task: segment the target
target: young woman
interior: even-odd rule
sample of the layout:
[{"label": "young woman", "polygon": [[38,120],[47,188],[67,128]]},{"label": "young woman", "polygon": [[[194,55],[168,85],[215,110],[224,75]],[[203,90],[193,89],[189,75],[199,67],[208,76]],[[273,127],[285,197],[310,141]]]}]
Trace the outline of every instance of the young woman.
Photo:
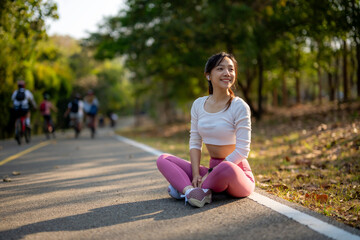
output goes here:
[{"label": "young woman", "polygon": [[[203,207],[205,203],[211,203],[212,192],[221,192],[225,191],[232,196],[237,197],[245,197],[249,195],[254,191],[255,185],[255,180],[247,159],[250,150],[251,134],[251,122],[249,106],[240,98],[235,96],[231,88],[235,83],[237,75],[237,63],[233,55],[222,52],[210,57],[205,66],[205,76],[209,84],[209,96],[200,97],[194,101],[191,111],[190,150],[190,157],[191,163],[170,154],[164,154],[159,157],[157,161],[157,165],[159,170],[169,182],[168,193],[173,197],[179,199],[183,198],[193,206],[199,207]],[[202,142],[204,142],[211,157],[209,167],[200,166],[200,162],[202,146]]]}]

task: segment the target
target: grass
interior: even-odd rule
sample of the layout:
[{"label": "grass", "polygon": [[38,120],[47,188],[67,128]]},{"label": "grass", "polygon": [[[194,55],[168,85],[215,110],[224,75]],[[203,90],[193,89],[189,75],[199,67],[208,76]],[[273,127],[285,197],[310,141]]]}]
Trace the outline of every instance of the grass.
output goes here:
[{"label": "grass", "polygon": [[[256,179],[256,186],[289,201],[299,204],[351,226],[360,229],[360,122],[359,117],[360,103],[349,103],[340,105],[326,104],[319,106],[305,105],[284,109],[277,109],[267,114],[261,122],[253,121],[251,152],[249,156],[249,161]],[[119,134],[144,143],[157,149],[188,159],[189,123],[145,128],[134,128],[121,130]],[[200,163],[207,166],[209,157],[205,147],[203,147],[203,156]]]}]

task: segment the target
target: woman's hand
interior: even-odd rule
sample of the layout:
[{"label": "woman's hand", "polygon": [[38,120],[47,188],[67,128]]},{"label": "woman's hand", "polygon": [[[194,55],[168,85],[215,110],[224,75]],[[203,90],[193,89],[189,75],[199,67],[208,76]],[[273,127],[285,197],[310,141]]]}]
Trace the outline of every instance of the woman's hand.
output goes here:
[{"label": "woman's hand", "polygon": [[193,187],[199,187],[201,186],[202,178],[200,175],[197,175],[193,176],[193,178],[192,183]]}]

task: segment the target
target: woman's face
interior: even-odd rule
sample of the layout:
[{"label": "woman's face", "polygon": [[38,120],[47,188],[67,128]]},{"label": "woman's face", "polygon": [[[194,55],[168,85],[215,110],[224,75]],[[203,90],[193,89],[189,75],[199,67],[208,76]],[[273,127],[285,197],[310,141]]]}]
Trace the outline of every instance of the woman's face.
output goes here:
[{"label": "woman's face", "polygon": [[220,64],[211,70],[209,77],[215,91],[216,88],[220,90],[228,89],[234,84],[235,80],[235,67],[232,60],[230,58],[226,57],[220,62]]}]

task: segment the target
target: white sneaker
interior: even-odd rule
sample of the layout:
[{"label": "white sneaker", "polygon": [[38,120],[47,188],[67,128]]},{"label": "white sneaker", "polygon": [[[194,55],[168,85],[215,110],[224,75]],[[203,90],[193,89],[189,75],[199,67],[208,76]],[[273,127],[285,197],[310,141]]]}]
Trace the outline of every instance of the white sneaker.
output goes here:
[{"label": "white sneaker", "polygon": [[195,207],[202,207],[207,203],[211,203],[212,199],[212,193],[210,189],[194,188],[190,189],[189,188],[183,196],[185,196],[185,205],[187,201],[189,204]]},{"label": "white sneaker", "polygon": [[170,196],[174,198],[179,200],[185,198],[183,197],[182,197],[180,193],[171,185],[169,185],[168,188],[168,192]]}]

